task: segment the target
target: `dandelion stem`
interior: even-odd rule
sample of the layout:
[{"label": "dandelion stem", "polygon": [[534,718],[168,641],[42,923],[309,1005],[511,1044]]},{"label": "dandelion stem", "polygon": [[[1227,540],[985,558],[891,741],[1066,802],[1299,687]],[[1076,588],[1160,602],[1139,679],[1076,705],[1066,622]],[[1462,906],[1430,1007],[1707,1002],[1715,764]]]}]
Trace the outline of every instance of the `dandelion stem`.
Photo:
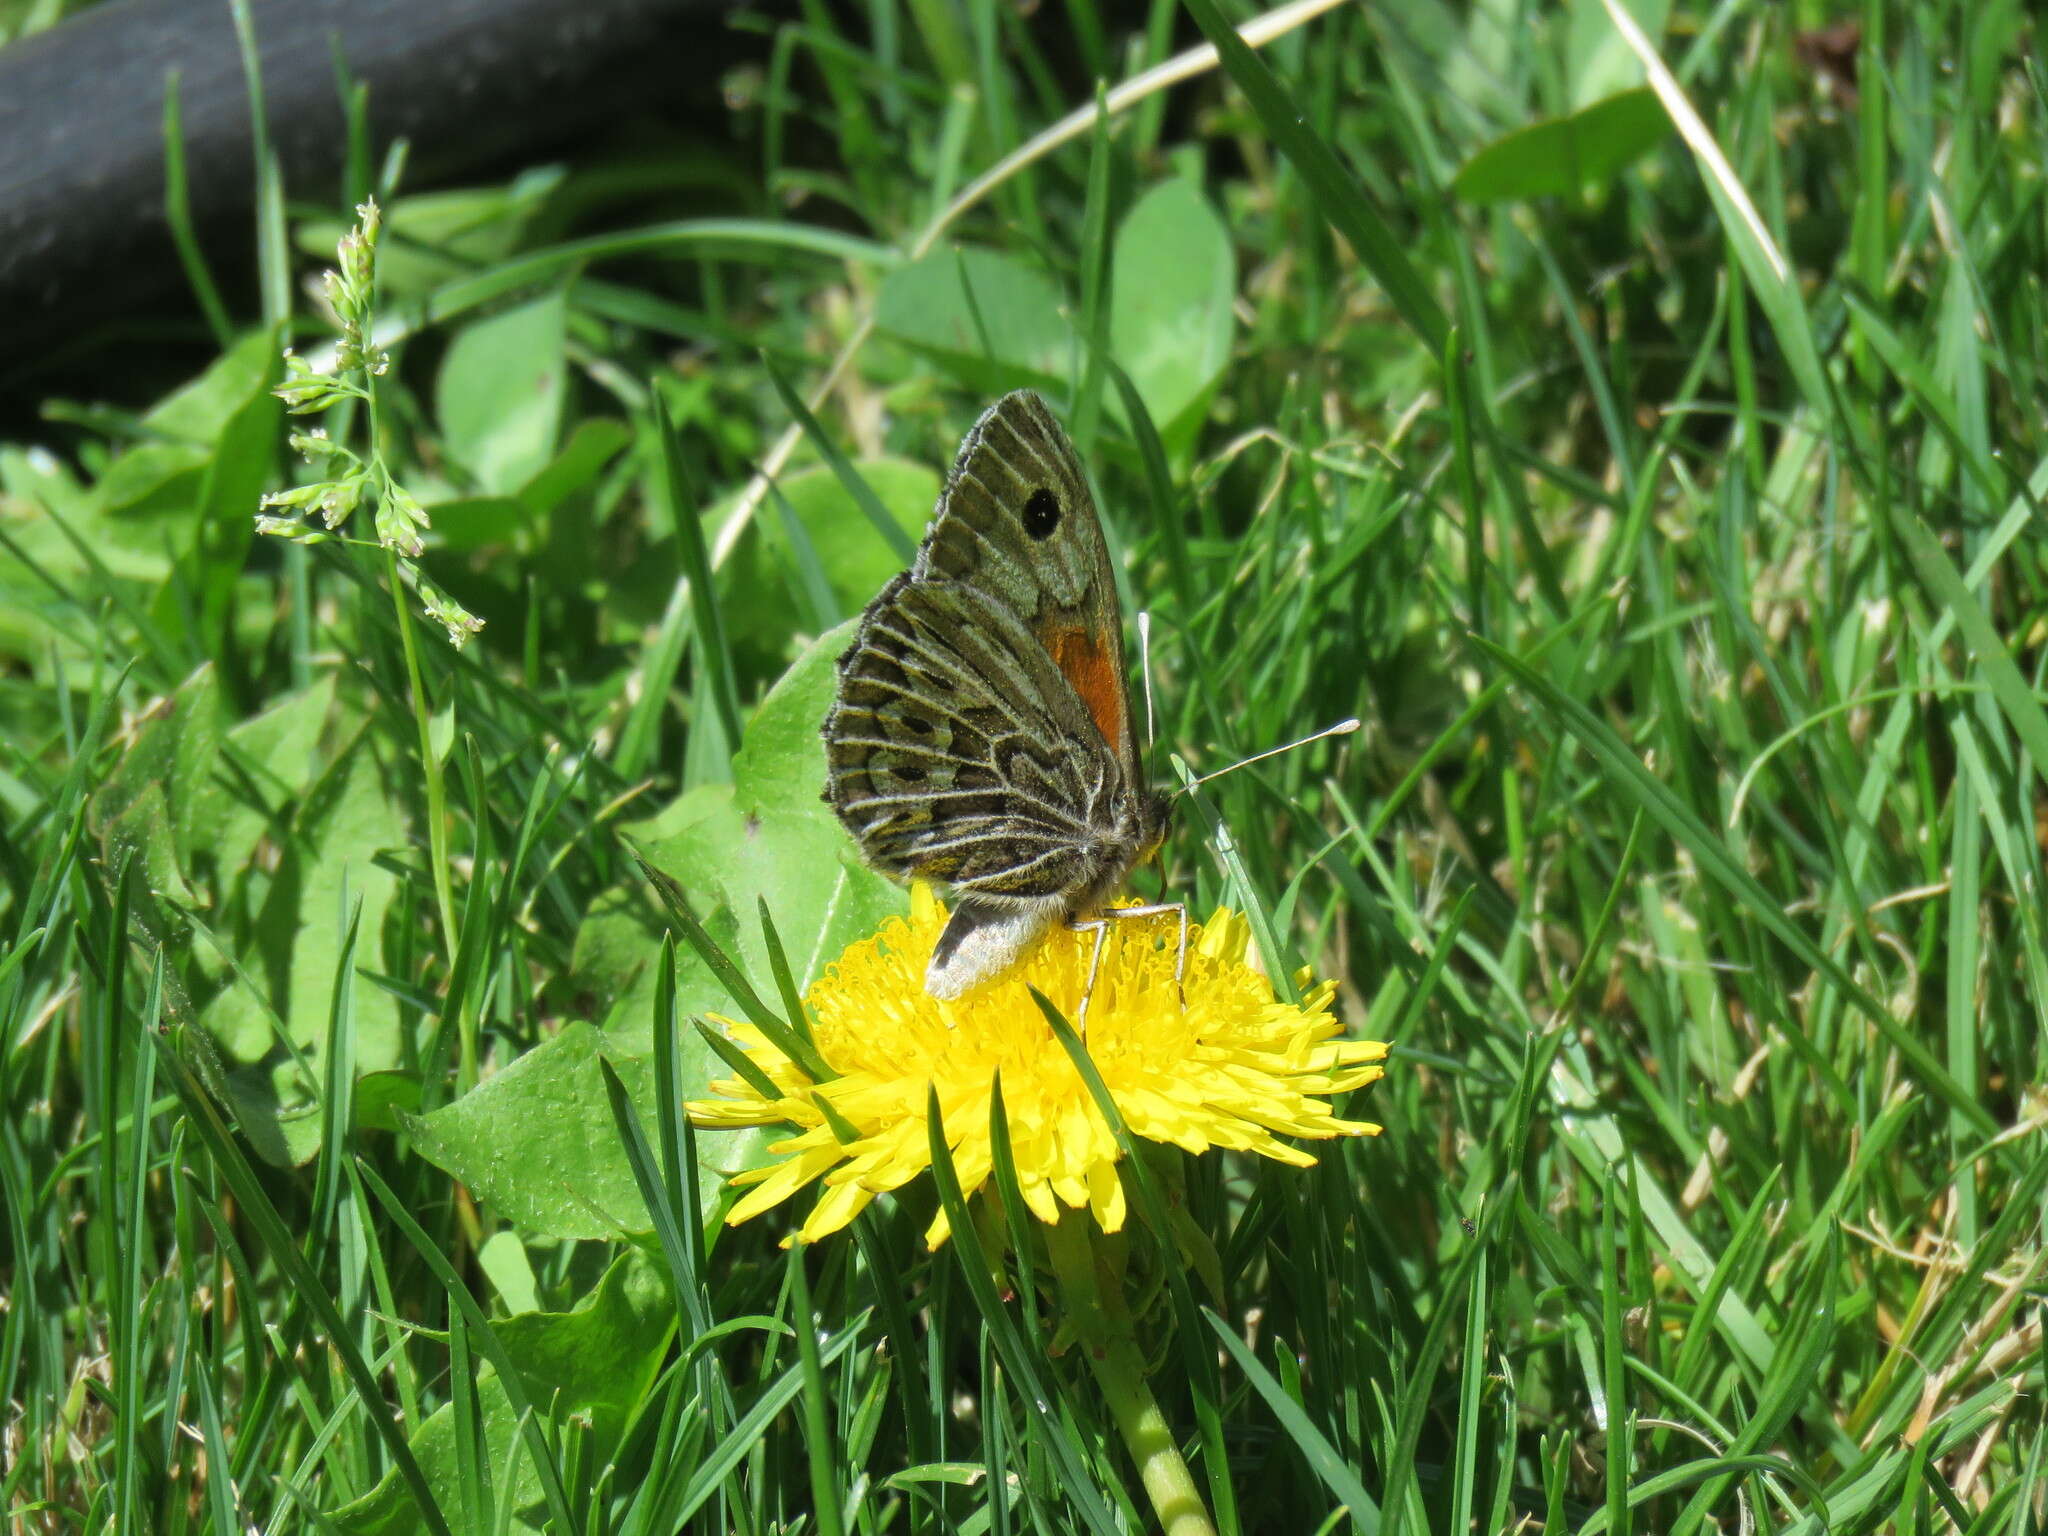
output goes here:
[{"label": "dandelion stem", "polygon": [[1052,1264],[1079,1344],[1128,1449],[1165,1536],[1215,1536],[1215,1528],[1163,1411],[1147,1385],[1145,1368],[1134,1335],[1132,1317],[1123,1300],[1120,1281],[1104,1276],[1097,1264],[1094,1224],[1072,1216],[1043,1230]]},{"label": "dandelion stem", "polygon": [[1088,1347],[1088,1361],[1140,1473],[1146,1492],[1167,1536],[1214,1536],[1214,1528],[1186,1462],[1180,1455],[1174,1435],[1146,1382],[1138,1351],[1129,1336],[1113,1342],[1105,1352]]}]

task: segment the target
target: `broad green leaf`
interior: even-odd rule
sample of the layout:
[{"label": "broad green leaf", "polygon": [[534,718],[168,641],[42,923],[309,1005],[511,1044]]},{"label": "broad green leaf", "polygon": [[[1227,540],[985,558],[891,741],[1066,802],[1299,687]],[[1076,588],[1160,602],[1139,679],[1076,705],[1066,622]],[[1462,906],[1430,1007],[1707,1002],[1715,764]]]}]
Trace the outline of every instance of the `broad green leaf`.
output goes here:
[{"label": "broad green leaf", "polygon": [[210,456],[207,445],[181,440],[177,441],[146,441],[127,448],[108,468],[96,485],[101,507],[111,516],[126,519],[150,518],[182,512],[191,507]]},{"label": "broad green leaf", "polygon": [[748,724],[735,767],[735,789],[751,811],[771,811],[839,826],[823,799],[826,779],[821,726],[835,691],[837,656],[852,639],[855,624],[849,622],[820,639],[777,681]]},{"label": "broad green leaf", "polygon": [[517,493],[466,497],[436,503],[426,508],[436,544],[448,550],[467,551],[509,542],[592,484],[630,438],[630,430],[612,418],[595,418],[579,423],[558,455],[534,472]]},{"label": "broad green leaf", "polygon": [[[8,537],[37,568],[56,578],[85,577],[95,564],[113,576],[154,584],[164,580],[181,554],[187,563],[187,586],[210,581],[222,590],[239,575],[262,485],[270,472],[281,405],[267,391],[277,355],[267,336],[259,333],[241,342],[142,418],[154,436],[128,446],[88,486],[81,486],[62,463],[42,449],[0,451],[0,489],[10,499]],[[0,549],[0,643],[14,654],[33,653],[47,643],[34,617],[47,603],[50,589],[8,549]],[[194,573],[194,535],[183,531],[185,524],[212,532],[203,565]],[[22,602],[5,601],[8,588],[22,591]],[[184,520],[174,531],[164,520]]]},{"label": "broad green leaf", "polygon": [[163,785],[145,781],[117,816],[98,829],[105,858],[112,869],[126,860],[132,861],[151,897],[164,897],[180,905],[197,905],[196,898],[186,882],[177,857],[171,830],[171,813]]},{"label": "broad green leaf", "polygon": [[[858,611],[903,565],[872,524],[850,514],[846,494],[830,471],[819,465],[782,482],[782,490],[825,574],[836,599],[850,611]],[[893,457],[865,461],[855,466],[896,524],[916,541],[931,516],[941,485],[939,471],[927,465]],[[787,530],[776,520],[761,523],[763,552],[773,573],[781,577],[794,569],[796,558]]]},{"label": "broad green leaf", "polygon": [[[627,1086],[645,1125],[654,1125],[652,1058],[647,1054],[627,1054],[591,1024],[573,1023],[455,1101],[423,1117],[402,1116],[421,1155],[453,1176],[528,1236],[564,1239],[599,1239],[651,1230],[651,1223],[618,1140],[597,1060],[605,1056]],[[685,1034],[681,1048],[686,1094],[701,1096],[710,1077],[730,1074],[695,1041],[693,1032]],[[708,1207],[715,1198],[719,1171],[707,1162],[700,1170],[700,1195]]]},{"label": "broad green leaf", "polygon": [[[282,1019],[292,1041],[314,1062],[324,1045],[330,1003],[350,906],[360,897],[364,906],[354,959],[359,970],[384,972],[383,922],[396,888],[396,878],[373,862],[379,850],[403,850],[409,843],[364,737],[357,735],[298,798],[281,843],[281,856],[255,919],[253,941],[241,960],[248,982],[231,981],[206,1010],[206,1025],[223,1047],[242,1063],[268,1061],[275,1065],[276,1114],[292,1116],[309,1095],[273,1036],[272,1010]],[[355,1061],[360,1072],[388,1068],[398,1061],[397,1012],[391,995],[358,976],[355,991]],[[266,719],[267,736],[300,745],[318,725],[310,700],[301,711]],[[237,839],[248,839],[251,821],[236,817],[229,825]],[[292,751],[282,766],[293,772]]]},{"label": "broad green leaf", "polygon": [[470,324],[454,338],[443,361],[436,383],[436,412],[450,456],[467,468],[483,491],[510,495],[537,474],[553,458],[567,384],[565,296],[558,291]]},{"label": "broad green leaf", "polygon": [[1671,123],[1653,91],[1643,86],[1607,98],[1568,115],[1534,123],[1494,141],[1472,157],[1453,179],[1453,190],[1468,202],[1485,203],[1549,196],[1576,197],[1591,189],[1604,188],[1619,171],[1651,148],[1670,131]]},{"label": "broad green leaf", "polygon": [[1228,231],[1198,186],[1178,177],[1144,195],[1123,222],[1116,237],[1112,284],[1111,345],[1116,358],[1135,385],[1161,435],[1172,446],[1185,446],[1229,359],[1234,327],[1235,262]]},{"label": "broad green leaf", "polygon": [[[610,1266],[594,1292],[570,1312],[524,1312],[490,1324],[512,1359],[531,1401],[549,1416],[556,1434],[573,1417],[585,1425],[594,1465],[604,1464],[630,1415],[650,1387],[675,1329],[676,1309],[658,1267],[630,1246]],[[518,1444],[518,1422],[494,1370],[480,1366],[478,1392],[493,1489],[510,1511],[505,1529],[523,1532],[543,1529],[540,1485],[524,1446]],[[335,1526],[353,1536],[398,1536],[418,1529],[411,1496],[394,1470],[369,1493],[331,1513]],[[459,1511],[461,1486],[453,1406],[443,1404],[421,1426],[408,1442],[444,1510]]]},{"label": "broad green leaf", "polygon": [[[779,487],[842,615],[857,613],[903,565],[867,520],[855,513],[834,473],[815,464],[780,480]],[[784,596],[797,590],[803,574],[800,555],[781,516],[757,516],[721,576],[721,592],[777,595],[773,601],[730,601],[723,607],[729,641],[778,660],[787,656],[797,620],[796,606]],[[942,482],[937,469],[901,458],[863,460],[855,466],[893,519],[915,540],[929,519]],[[703,519],[708,536],[724,523],[738,493],[712,509]]]},{"label": "broad green leaf", "polygon": [[[569,983],[580,1013],[603,1024],[608,1041],[633,1055],[650,1051],[659,949],[664,930],[657,906],[639,883],[601,893],[591,904],[578,929],[572,951]],[[677,1007],[680,1015],[723,1010],[730,1000],[692,951],[678,950]],[[709,792],[722,801],[725,786],[707,784],[696,793]],[[708,913],[706,920],[723,941],[727,935]]]},{"label": "broad green leaf", "polygon": [[876,325],[882,331],[934,358],[961,382],[990,396],[1021,386],[1051,387],[1067,376],[1077,346],[1057,289],[1040,271],[1003,254],[977,247],[940,250],[887,274],[877,300]]},{"label": "broad green leaf", "polygon": [[847,944],[870,933],[887,917],[907,910],[903,892],[861,863],[853,844],[824,800],[825,764],[819,729],[833,693],[836,655],[851,639],[854,626],[848,622],[821,639],[786,673],[757,710],[734,762],[734,782],[716,809],[673,838],[642,842],[650,862],[674,876],[691,892],[714,898],[735,916],[740,961],[764,993],[772,989],[767,954],[756,917],[757,901],[765,899],[799,988],[807,987]]},{"label": "broad green leaf", "polygon": [[[1570,0],[1566,69],[1573,112],[1644,84],[1642,64],[1615,31],[1600,0]],[[1626,0],[1629,10],[1646,36],[1654,42],[1663,38],[1669,11],[1669,0]]]},{"label": "broad green leaf", "polygon": [[[283,404],[270,390],[277,373],[268,370],[251,381],[247,394],[223,422],[194,498],[192,523],[182,583],[200,594],[200,644],[213,656],[224,656],[234,620],[235,597],[254,534],[254,513],[277,459]],[[157,619],[168,628],[181,621],[188,598],[168,590],[158,596]]]},{"label": "broad green leaf", "polygon": [[632,437],[632,431],[625,423],[610,417],[586,418],[575,427],[563,449],[520,488],[517,498],[537,515],[547,516],[569,497],[588,488]]},{"label": "broad green leaf", "polygon": [[251,397],[268,386],[276,370],[277,345],[267,331],[255,331],[244,337],[192,381],[173,392],[145,414],[143,420],[154,433],[208,448],[217,443],[230,418],[243,409]]},{"label": "broad green leaf", "polygon": [[354,1083],[351,1100],[357,1129],[401,1132],[400,1115],[416,1112],[421,1099],[422,1083],[417,1073],[395,1069],[365,1073]]},{"label": "broad green leaf", "polygon": [[[335,975],[351,907],[360,898],[363,910],[354,961],[360,970],[384,972],[383,917],[396,891],[396,877],[373,862],[380,850],[406,851],[410,842],[366,738],[358,737],[311,788],[294,819],[288,862],[295,864],[296,879],[281,879],[275,888],[295,894],[296,935],[292,948],[286,1018],[293,1038],[314,1059],[323,1048]],[[397,1016],[393,999],[379,987],[359,980],[355,990],[355,1062],[360,1072],[388,1067],[398,1063]]]},{"label": "broad green leaf", "polygon": [[[531,219],[566,177],[563,166],[534,167],[503,187],[471,187],[403,196],[385,208],[378,257],[378,292],[387,299],[413,296],[440,284],[498,264],[518,247]],[[331,264],[338,241],[354,221],[324,217],[302,220],[294,227],[294,244],[311,259]]]},{"label": "broad green leaf", "polygon": [[[65,582],[85,575],[90,565],[78,544],[85,544],[100,567],[113,576],[148,583],[160,582],[172,567],[175,548],[160,525],[147,517],[109,516],[104,510],[103,482],[82,487],[67,466],[43,448],[0,450],[0,490],[8,498],[8,545],[0,547],[0,634],[10,655],[33,657],[47,645],[49,633],[39,617],[51,593],[46,580]],[[180,444],[174,451],[190,462],[176,473],[183,476],[182,489],[164,495],[183,498],[165,504],[186,506],[199,481],[204,450]]]},{"label": "broad green leaf", "polygon": [[534,522],[533,510],[517,497],[502,495],[451,498],[425,508],[436,544],[448,550],[465,552],[508,543]]},{"label": "broad green leaf", "polygon": [[211,774],[192,788],[188,822],[205,833],[186,847],[208,860],[222,883],[243,874],[265,829],[289,816],[320,768],[318,746],[336,697],[336,675],[329,671],[303,690],[279,695],[267,710],[233,725],[225,735],[225,751],[233,767]]},{"label": "broad green leaf", "polygon": [[515,1315],[539,1310],[536,1282],[530,1260],[518,1234],[510,1228],[503,1228],[489,1236],[478,1248],[478,1264],[498,1294],[506,1311]]},{"label": "broad green leaf", "polygon": [[225,708],[212,666],[197,670],[172,697],[160,704],[138,732],[131,748],[91,798],[90,823],[110,867],[128,850],[142,857],[144,874],[151,888],[189,905],[197,900],[184,881],[193,851],[212,835],[199,810],[211,803],[213,771],[224,733]]}]

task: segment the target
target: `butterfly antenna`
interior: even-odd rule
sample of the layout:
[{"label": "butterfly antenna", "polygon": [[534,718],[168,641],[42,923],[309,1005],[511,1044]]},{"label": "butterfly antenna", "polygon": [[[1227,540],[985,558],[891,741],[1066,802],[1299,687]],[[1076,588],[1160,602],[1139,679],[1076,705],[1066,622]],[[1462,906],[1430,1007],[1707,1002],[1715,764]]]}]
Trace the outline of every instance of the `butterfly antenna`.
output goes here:
[{"label": "butterfly antenna", "polygon": [[1350,733],[1360,729],[1361,721],[1353,716],[1302,738],[1261,752],[1194,779],[1175,792],[1176,796],[1196,787],[1256,762],[1281,754],[1326,738]]},{"label": "butterfly antenna", "polygon": [[1140,611],[1137,616],[1141,656],[1141,672],[1144,688],[1147,722],[1147,733],[1146,742],[1148,750],[1156,743],[1156,727],[1150,659],[1150,611]]}]

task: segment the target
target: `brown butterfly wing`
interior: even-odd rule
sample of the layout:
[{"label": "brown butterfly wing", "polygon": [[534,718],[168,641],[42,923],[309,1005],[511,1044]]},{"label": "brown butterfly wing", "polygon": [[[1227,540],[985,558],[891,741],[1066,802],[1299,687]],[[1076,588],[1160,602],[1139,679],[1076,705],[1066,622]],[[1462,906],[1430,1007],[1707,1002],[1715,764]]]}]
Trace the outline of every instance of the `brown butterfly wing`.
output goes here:
[{"label": "brown butterfly wing", "polygon": [[826,722],[829,798],[871,863],[891,874],[937,880],[1004,905],[1052,902],[1087,887],[1098,871],[1092,851],[1109,820],[1122,775],[1100,744],[1087,750],[1095,726],[1045,650],[1006,607],[973,587],[904,576],[893,581],[866,611],[855,642],[841,658],[838,696]]},{"label": "brown butterfly wing", "polygon": [[1142,794],[1124,667],[1120,614],[1109,553],[1092,496],[1067,436],[1035,393],[1017,392],[992,405],[965,438],[916,560],[867,607],[853,645],[840,657],[838,694],[825,722],[829,799],[871,863],[891,874],[943,881],[954,888],[956,902],[927,974],[928,991],[949,998],[1009,967],[1062,914],[1105,898],[1156,839],[1159,813]]},{"label": "brown butterfly wing", "polygon": [[1016,391],[992,404],[965,437],[912,572],[913,579],[957,581],[990,594],[1019,618],[1067,678],[1131,785],[1140,781],[1114,572],[1096,504],[1072,444],[1042,399],[1032,391]]}]

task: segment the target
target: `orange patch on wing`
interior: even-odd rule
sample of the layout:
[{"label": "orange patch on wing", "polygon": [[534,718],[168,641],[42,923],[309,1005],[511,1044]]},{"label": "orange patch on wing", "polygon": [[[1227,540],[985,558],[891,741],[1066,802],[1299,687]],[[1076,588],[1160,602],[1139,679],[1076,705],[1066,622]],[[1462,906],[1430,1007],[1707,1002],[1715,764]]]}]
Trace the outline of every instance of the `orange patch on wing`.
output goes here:
[{"label": "orange patch on wing", "polygon": [[1048,627],[1038,635],[1057,667],[1075,689],[1113,753],[1123,754],[1126,744],[1124,738],[1128,714],[1125,679],[1119,674],[1106,635],[1075,627]]}]

